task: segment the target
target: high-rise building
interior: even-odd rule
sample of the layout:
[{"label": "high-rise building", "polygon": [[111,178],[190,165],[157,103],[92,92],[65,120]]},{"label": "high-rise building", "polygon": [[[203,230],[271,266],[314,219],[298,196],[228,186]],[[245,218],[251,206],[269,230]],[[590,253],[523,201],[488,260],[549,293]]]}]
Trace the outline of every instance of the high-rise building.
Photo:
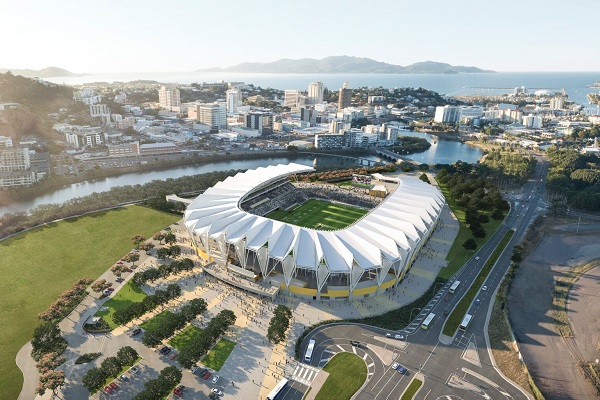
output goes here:
[{"label": "high-rise building", "polygon": [[436,113],[435,111],[434,121],[438,123],[455,123],[459,121],[460,117],[460,108],[456,106],[445,105],[447,106],[440,106],[436,107]]},{"label": "high-rise building", "polygon": [[309,84],[308,90],[307,103],[310,104],[314,104],[319,103],[323,101],[324,90],[324,86],[322,82],[318,81],[319,82],[313,82]]},{"label": "high-rise building", "polygon": [[348,82],[344,82],[343,87],[339,90],[338,103],[338,110],[341,110],[351,105],[352,95],[352,89],[348,88]]},{"label": "high-rise building", "polygon": [[226,103],[227,115],[230,116],[237,114],[238,104],[238,100],[239,94],[238,90],[231,89],[226,91]]},{"label": "high-rise building", "polygon": [[246,127],[252,129],[258,130],[262,135],[272,133],[273,129],[273,116],[271,112],[261,111],[250,111],[246,116]]},{"label": "high-rise building", "polygon": [[564,108],[564,98],[559,96],[560,97],[555,97],[551,99],[550,100],[550,108],[554,110],[560,110]]},{"label": "high-rise building", "polygon": [[227,112],[225,103],[210,103],[206,104],[197,104],[196,109],[197,121],[204,125],[208,125],[212,131],[217,131],[226,128],[226,123],[227,121],[226,116]]},{"label": "high-rise building", "polygon": [[163,85],[159,90],[159,104],[161,108],[169,109],[169,110],[173,107],[180,107],[180,92],[175,85]]},{"label": "high-rise building", "polygon": [[285,90],[284,95],[284,102],[283,107],[287,107],[291,110],[298,107],[299,105],[300,96],[300,92],[297,90]]}]

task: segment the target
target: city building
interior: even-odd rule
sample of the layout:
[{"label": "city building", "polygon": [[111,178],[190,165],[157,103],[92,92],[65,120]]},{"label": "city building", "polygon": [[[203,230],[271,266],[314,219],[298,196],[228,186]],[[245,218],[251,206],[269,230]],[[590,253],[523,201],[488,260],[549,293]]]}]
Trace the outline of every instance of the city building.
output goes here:
[{"label": "city building", "polygon": [[93,88],[86,88],[82,90],[74,92],[73,97],[73,102],[81,102],[87,105],[93,105],[101,102],[102,98],[101,96],[95,92]]},{"label": "city building", "polygon": [[458,122],[460,119],[460,108],[456,106],[445,105],[447,106],[440,106],[436,107],[434,119],[435,123],[448,123],[450,124]]},{"label": "city building", "polygon": [[235,90],[231,89],[226,91],[226,105],[227,115],[230,116],[236,115],[238,112],[239,93],[238,90]]},{"label": "city building", "polygon": [[8,148],[13,147],[13,143],[11,138],[9,137],[4,136],[0,136],[0,149],[4,148]]},{"label": "city building", "polygon": [[314,144],[315,148],[320,149],[331,149],[342,148],[346,147],[346,139],[345,134],[342,133],[338,134],[321,134],[315,135],[315,140]]},{"label": "city building", "polygon": [[181,105],[180,100],[180,90],[174,85],[164,85],[158,90],[159,94],[159,104],[161,108],[168,109],[170,110],[173,107],[178,107]]},{"label": "city building", "polygon": [[86,147],[94,147],[105,143],[105,137],[100,128],[94,127],[71,126],[70,128],[61,129],[65,135],[65,141],[71,146],[78,149]]},{"label": "city building", "polygon": [[0,149],[0,187],[29,186],[45,177],[49,171],[49,156],[46,154],[37,156],[30,154],[29,148],[10,148]]},{"label": "city building", "polygon": [[273,132],[273,116],[271,112],[267,111],[250,111],[246,116],[246,127],[252,129],[258,130],[262,135],[269,134]]},{"label": "city building", "polygon": [[347,107],[351,107],[352,95],[352,91],[353,90],[348,87],[348,82],[344,82],[343,87],[339,90],[338,99],[338,110],[341,110]]},{"label": "city building", "polygon": [[346,121],[342,121],[337,119],[333,119],[330,124],[329,127],[329,132],[332,133],[344,133],[344,131],[349,130],[351,127],[351,123]]},{"label": "city building", "polygon": [[560,96],[550,99],[550,109],[555,110],[560,110],[564,109],[564,98]]},{"label": "city building", "polygon": [[89,106],[90,112],[91,117],[110,117],[110,110],[107,106],[106,104],[94,104]]},{"label": "city building", "polygon": [[541,129],[542,127],[543,119],[541,116],[531,115],[525,115],[527,116],[523,116],[523,122],[522,122],[524,126],[535,129]]},{"label": "city building", "polygon": [[370,104],[380,103],[385,101],[385,97],[380,95],[369,95],[368,98],[367,102]]},{"label": "city building", "polygon": [[225,103],[219,103],[215,103],[197,104],[196,109],[197,121],[201,123],[210,127],[211,131],[217,131],[220,129],[225,129],[227,122],[227,112]]},{"label": "city building", "polygon": [[299,107],[300,95],[300,91],[296,90],[285,90],[284,95],[284,102],[282,106],[287,107],[291,110],[295,110]]},{"label": "city building", "polygon": [[396,183],[395,189],[365,216],[350,226],[335,231],[305,228],[289,223],[278,221],[259,215],[258,209],[277,208],[283,191],[292,198],[288,201],[302,201],[302,188],[291,184],[296,175],[314,171],[312,167],[296,164],[270,166],[247,171],[227,178],[208,189],[189,204],[184,214],[183,223],[189,234],[194,250],[200,258],[237,274],[248,276],[262,276],[263,281],[289,293],[309,299],[328,300],[351,298],[361,298],[383,294],[403,278],[436,227],[445,204],[445,199],[437,187],[425,183],[414,177],[401,176],[388,178]]},{"label": "city building", "polygon": [[308,91],[307,99],[306,100],[307,104],[315,104],[319,103],[323,101],[324,93],[324,86],[322,82],[318,81],[319,82],[313,82],[309,84]]}]

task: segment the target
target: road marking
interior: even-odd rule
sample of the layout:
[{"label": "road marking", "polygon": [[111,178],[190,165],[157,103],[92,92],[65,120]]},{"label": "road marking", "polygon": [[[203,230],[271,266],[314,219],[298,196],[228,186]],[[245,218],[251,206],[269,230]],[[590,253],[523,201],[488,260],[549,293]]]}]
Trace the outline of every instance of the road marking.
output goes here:
[{"label": "road marking", "polygon": [[352,351],[353,349],[354,354],[357,354],[356,347],[352,346]]},{"label": "road marking", "polygon": [[293,374],[291,375],[296,375],[297,372],[300,367],[298,364],[295,369]]},{"label": "road marking", "polygon": [[332,358],[323,358],[325,359],[321,359],[319,362],[319,364],[320,364],[324,362],[326,363],[327,362]]},{"label": "road marking", "polygon": [[336,353],[336,352],[329,350],[324,350],[323,353],[337,354]]},{"label": "road marking", "polygon": [[305,378],[309,381],[310,381],[313,375],[314,371],[311,370],[307,378]]},{"label": "road marking", "polygon": [[343,347],[340,345],[336,345],[341,351],[345,351]]},{"label": "road marking", "polygon": [[370,364],[366,367],[370,368],[375,365],[373,364],[375,363],[372,363]]},{"label": "road marking", "polygon": [[368,355],[369,354],[365,352],[365,355],[363,356],[363,360],[366,360]]}]

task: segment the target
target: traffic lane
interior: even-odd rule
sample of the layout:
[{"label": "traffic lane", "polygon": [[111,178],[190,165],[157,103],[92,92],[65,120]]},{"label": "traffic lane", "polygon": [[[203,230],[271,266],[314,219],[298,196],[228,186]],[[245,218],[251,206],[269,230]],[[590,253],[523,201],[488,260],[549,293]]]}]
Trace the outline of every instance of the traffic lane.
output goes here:
[{"label": "traffic lane", "polygon": [[286,386],[282,392],[282,394],[278,398],[282,400],[302,400],[305,393],[309,387],[297,381],[291,380]]}]

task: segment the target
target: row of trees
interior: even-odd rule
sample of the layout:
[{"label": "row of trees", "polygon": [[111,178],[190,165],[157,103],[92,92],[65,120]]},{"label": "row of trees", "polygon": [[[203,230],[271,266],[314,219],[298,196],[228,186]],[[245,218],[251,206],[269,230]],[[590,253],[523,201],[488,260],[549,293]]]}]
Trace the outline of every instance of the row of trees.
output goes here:
[{"label": "row of trees", "polygon": [[174,258],[178,257],[181,253],[181,249],[178,245],[174,245],[172,246],[159,248],[156,252],[156,256],[157,258],[162,260],[170,258]]},{"label": "row of trees", "polygon": [[160,278],[166,278],[173,274],[177,274],[183,271],[188,271],[194,269],[194,261],[188,258],[184,258],[180,260],[174,260],[167,264],[161,265],[157,268],[149,268],[144,271],[135,273],[132,279],[135,284],[142,285],[148,282],[153,282]]},{"label": "row of trees", "polygon": [[181,294],[181,289],[179,285],[175,284],[169,284],[165,290],[156,290],[154,294],[147,296],[140,302],[133,303],[126,307],[118,310],[112,315],[113,322],[119,325],[125,324],[136,318],[138,318],[159,306],[164,304],[173,299],[178,298]]},{"label": "row of trees", "polygon": [[182,374],[180,370],[174,366],[170,366],[161,370],[158,378],[149,380],[145,383],[144,390],[133,397],[133,400],[152,400],[166,398],[174,388],[178,385],[182,378]]},{"label": "row of trees", "polygon": [[65,357],[61,355],[65,350],[67,346],[67,342],[63,337],[56,321],[46,322],[35,328],[31,342],[32,346],[31,357],[37,361],[36,367],[41,374],[36,389],[36,393],[42,395],[49,389],[55,394],[57,389],[64,385],[65,377],[64,372],[54,370],[59,366],[65,362]]},{"label": "row of trees", "polygon": [[553,147],[547,151],[551,166],[546,179],[548,192],[555,197],[562,197],[567,199],[568,203],[574,207],[590,211],[600,211],[600,158],[592,154],[580,154],[577,150],[563,149]]},{"label": "row of trees", "polygon": [[189,369],[203,356],[207,353],[212,346],[216,343],[217,339],[226,332],[230,325],[234,324],[236,320],[235,314],[230,310],[222,310],[217,316],[213,317],[206,327],[201,332],[197,339],[180,349],[178,360],[181,366]]},{"label": "row of trees", "polygon": [[142,342],[147,346],[153,347],[159,345],[163,340],[172,336],[176,330],[183,328],[188,323],[194,319],[199,315],[205,312],[207,308],[207,304],[205,300],[201,298],[197,298],[184,305],[178,313],[170,315],[170,318],[158,318],[159,323],[153,325],[146,329]]},{"label": "row of trees", "polygon": [[288,329],[290,325],[290,321],[292,317],[292,311],[287,307],[282,305],[278,305],[274,311],[274,315],[270,321],[270,322],[267,334],[267,338],[272,344],[277,344],[285,340],[285,334]]},{"label": "row of trees", "polygon": [[86,288],[91,284],[92,280],[88,278],[84,278],[75,282],[70,289],[64,291],[59,295],[57,300],[50,305],[46,310],[38,314],[39,318],[46,321],[58,320],[63,318],[69,314],[88,294]]},{"label": "row of trees", "polygon": [[125,346],[118,350],[116,356],[108,357],[102,361],[101,366],[92,368],[85,373],[82,379],[82,384],[91,393],[100,388],[104,385],[107,379],[111,378],[115,378],[121,373],[123,366],[132,366],[137,360],[139,356],[136,350],[129,346]]}]

